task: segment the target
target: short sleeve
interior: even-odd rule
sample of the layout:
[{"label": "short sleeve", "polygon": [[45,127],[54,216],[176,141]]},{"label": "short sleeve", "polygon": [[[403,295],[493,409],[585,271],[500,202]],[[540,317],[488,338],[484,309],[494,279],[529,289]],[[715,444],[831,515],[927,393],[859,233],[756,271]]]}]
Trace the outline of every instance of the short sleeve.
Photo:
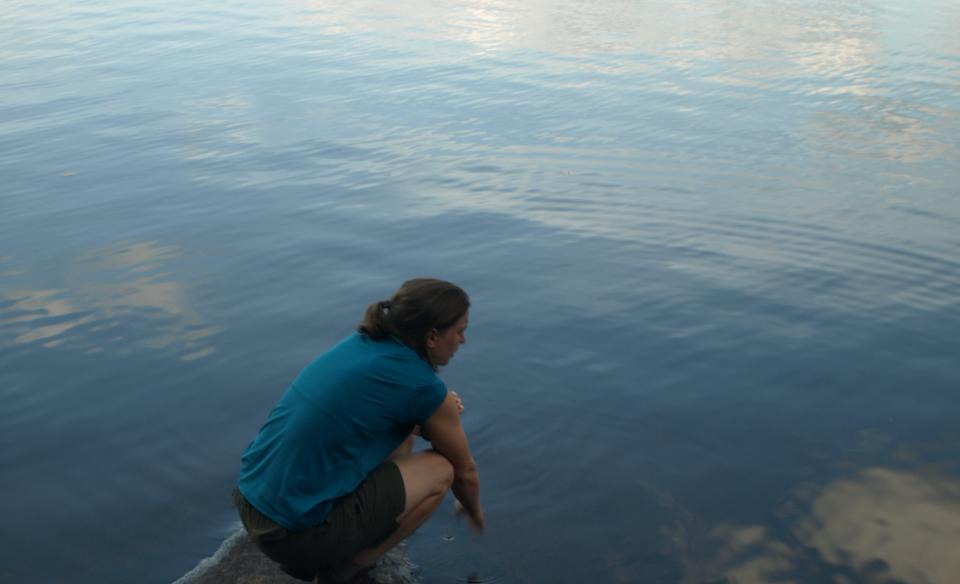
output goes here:
[{"label": "short sleeve", "polygon": [[447,392],[446,386],[442,380],[435,376],[431,383],[419,386],[414,389],[412,398],[409,403],[410,407],[410,414],[416,424],[423,425],[437,410],[446,398]]},{"label": "short sleeve", "polygon": [[390,412],[395,422],[403,424],[423,424],[440,406],[446,398],[447,390],[445,383],[436,375],[434,371],[411,350],[406,349],[401,353],[381,357],[374,362],[369,378],[374,387],[378,388],[375,392],[386,411]]}]

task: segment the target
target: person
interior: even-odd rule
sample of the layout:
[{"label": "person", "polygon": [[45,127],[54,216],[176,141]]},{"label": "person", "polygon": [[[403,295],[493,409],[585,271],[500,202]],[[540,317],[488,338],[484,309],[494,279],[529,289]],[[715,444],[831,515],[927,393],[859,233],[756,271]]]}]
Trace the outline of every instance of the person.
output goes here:
[{"label": "person", "polygon": [[[244,526],[261,551],[291,576],[304,581],[345,582],[376,563],[379,557],[422,525],[440,505],[449,489],[454,493],[456,511],[466,516],[475,532],[482,532],[485,524],[478,470],[461,423],[462,401],[437,375],[439,368],[448,364],[466,339],[470,302],[466,293],[454,284],[442,280],[419,278],[404,282],[389,300],[370,304],[355,332],[315,359],[293,380],[243,455],[234,500]],[[431,442],[431,449],[421,452],[412,451],[416,433]]]}]

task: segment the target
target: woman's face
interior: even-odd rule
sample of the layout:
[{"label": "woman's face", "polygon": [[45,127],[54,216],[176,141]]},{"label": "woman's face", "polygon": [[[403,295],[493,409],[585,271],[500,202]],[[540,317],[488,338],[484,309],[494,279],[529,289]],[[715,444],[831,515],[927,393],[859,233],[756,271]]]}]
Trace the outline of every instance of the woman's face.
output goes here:
[{"label": "woman's face", "polygon": [[434,366],[444,366],[451,360],[460,346],[466,342],[465,333],[468,325],[469,317],[469,311],[453,325],[442,331],[432,331],[428,334],[426,347],[431,360]]}]

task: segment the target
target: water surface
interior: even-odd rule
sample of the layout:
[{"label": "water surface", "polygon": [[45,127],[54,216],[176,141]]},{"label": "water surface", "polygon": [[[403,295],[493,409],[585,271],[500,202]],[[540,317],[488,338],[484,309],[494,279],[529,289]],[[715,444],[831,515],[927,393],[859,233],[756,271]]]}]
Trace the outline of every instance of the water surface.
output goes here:
[{"label": "water surface", "polygon": [[408,276],[431,275],[461,283],[474,299],[468,344],[442,375],[468,404],[464,422],[481,469],[490,533],[478,542],[453,520],[449,503],[409,544],[425,583],[473,580],[512,582],[946,582],[956,573],[960,498],[958,455],[960,320],[960,8],[953,2],[541,2],[537,1],[212,3],[202,2],[6,2],[0,26],[0,377],[4,536],[0,580],[16,582],[170,582],[214,551],[235,524],[228,498],[243,450],[286,385],[311,358],[352,330],[367,303],[384,298]]}]

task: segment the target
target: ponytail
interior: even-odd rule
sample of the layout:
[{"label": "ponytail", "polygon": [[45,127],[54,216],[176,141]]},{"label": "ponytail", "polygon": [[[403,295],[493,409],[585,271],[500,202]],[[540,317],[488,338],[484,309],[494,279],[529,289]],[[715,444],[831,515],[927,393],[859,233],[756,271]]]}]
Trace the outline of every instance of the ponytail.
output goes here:
[{"label": "ponytail", "polygon": [[381,301],[370,304],[365,311],[362,321],[357,327],[359,332],[375,340],[380,340],[392,334],[388,328],[386,321],[386,312],[389,311],[390,301]]}]

